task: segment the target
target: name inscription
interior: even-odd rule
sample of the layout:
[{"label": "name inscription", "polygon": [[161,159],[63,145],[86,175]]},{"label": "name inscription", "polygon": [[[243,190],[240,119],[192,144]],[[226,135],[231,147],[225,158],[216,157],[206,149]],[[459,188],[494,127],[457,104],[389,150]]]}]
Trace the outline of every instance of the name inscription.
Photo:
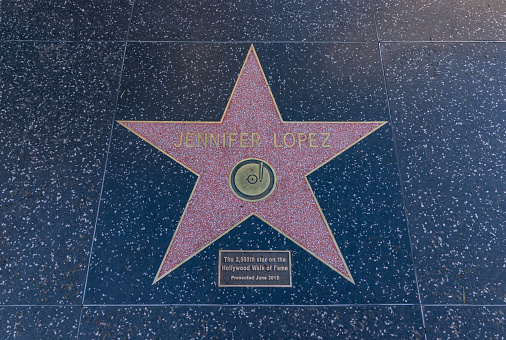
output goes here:
[{"label": "name inscription", "polygon": [[292,133],[288,132],[281,135],[275,133],[268,138],[259,134],[254,132],[208,133],[186,132],[186,133],[181,132],[177,139],[173,144],[175,148],[218,148],[223,147],[227,148],[238,147],[242,148],[259,147],[264,143],[277,148],[283,147],[288,148],[296,147],[301,148],[307,147],[314,148],[327,148],[332,146],[328,142],[331,133],[317,132],[306,133],[296,132]]},{"label": "name inscription", "polygon": [[218,287],[292,287],[291,262],[291,255],[290,251],[266,251],[256,250],[252,251],[246,250],[219,250]]}]

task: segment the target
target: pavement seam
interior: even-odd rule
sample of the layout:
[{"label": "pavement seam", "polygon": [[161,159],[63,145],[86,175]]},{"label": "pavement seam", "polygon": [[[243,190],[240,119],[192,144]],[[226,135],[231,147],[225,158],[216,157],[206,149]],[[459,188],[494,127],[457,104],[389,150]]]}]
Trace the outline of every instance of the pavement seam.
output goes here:
[{"label": "pavement seam", "polygon": [[116,93],[115,108],[114,106],[113,114],[109,136],[103,173],[101,186],[95,221],[94,225],[92,241],[91,243],[88,262],[85,282],[83,290],[83,295],[80,314],[78,323],[76,339],[79,340],[80,330],[84,307],[85,298],[88,280],[94,243],[99,216],[102,199],[103,191],[109,158],[110,150],[115,123],[116,113],[117,115],[118,104],[120,97],[120,92],[124,67],[126,52],[128,44],[128,40],[135,4],[135,0],[133,0],[130,14],[128,27],[126,33],[124,44],[119,77]]},{"label": "pavement seam", "polygon": [[392,112],[390,104],[390,100],[386,78],[386,74],[382,51],[382,42],[380,41],[377,22],[376,13],[374,6],[374,0],[371,0],[374,22],[376,31],[377,43],[381,66],[382,71],[384,91],[386,98],[392,136],[394,151],[399,179],[400,190],[403,208],[404,208],[404,215],[406,219],[406,224],[411,254],[411,259],[413,264],[413,268],[418,297],[423,329],[424,338],[427,340],[427,329],[425,321],[424,308],[421,297],[420,288],[413,248],[413,244],[407,207],[402,175],[401,172],[398,152],[397,141],[393,124]]}]

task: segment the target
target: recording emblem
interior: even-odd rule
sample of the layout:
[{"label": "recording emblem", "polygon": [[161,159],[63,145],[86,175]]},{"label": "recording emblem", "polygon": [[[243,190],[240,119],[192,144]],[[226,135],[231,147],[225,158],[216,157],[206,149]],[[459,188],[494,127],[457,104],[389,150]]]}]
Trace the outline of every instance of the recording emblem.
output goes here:
[{"label": "recording emblem", "polygon": [[234,166],[229,179],[231,189],[238,197],[246,201],[259,201],[268,197],[274,191],[276,179],[274,171],[271,166],[262,160],[250,158],[251,159],[245,159]]}]

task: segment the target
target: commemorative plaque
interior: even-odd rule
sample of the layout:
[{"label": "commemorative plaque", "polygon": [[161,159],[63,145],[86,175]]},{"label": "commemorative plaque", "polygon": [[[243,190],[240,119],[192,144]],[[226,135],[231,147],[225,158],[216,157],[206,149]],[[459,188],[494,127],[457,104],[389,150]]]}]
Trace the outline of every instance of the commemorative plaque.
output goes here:
[{"label": "commemorative plaque", "polygon": [[218,287],[292,287],[291,262],[291,255],[290,251],[281,251],[271,250],[267,251],[255,250],[219,250],[219,257],[218,280]]}]

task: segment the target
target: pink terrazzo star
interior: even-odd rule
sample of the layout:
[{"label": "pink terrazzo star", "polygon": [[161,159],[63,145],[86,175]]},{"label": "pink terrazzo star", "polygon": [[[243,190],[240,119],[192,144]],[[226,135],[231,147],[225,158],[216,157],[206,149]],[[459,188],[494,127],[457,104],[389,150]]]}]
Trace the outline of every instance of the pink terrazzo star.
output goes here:
[{"label": "pink terrazzo star", "polygon": [[[154,280],[158,281],[249,217],[255,215],[336,271],[350,282],[354,281],[310,186],[306,176],[380,127],[387,122],[284,122],[280,115],[253,46],[251,46],[221,121],[217,122],[167,122],[119,121],[119,123],[197,175],[198,179],[178,226]],[[247,201],[234,194],[229,183],[230,174],[235,165],[248,158],[260,159],[270,165],[276,174],[276,185],[271,195],[261,201]]]}]

